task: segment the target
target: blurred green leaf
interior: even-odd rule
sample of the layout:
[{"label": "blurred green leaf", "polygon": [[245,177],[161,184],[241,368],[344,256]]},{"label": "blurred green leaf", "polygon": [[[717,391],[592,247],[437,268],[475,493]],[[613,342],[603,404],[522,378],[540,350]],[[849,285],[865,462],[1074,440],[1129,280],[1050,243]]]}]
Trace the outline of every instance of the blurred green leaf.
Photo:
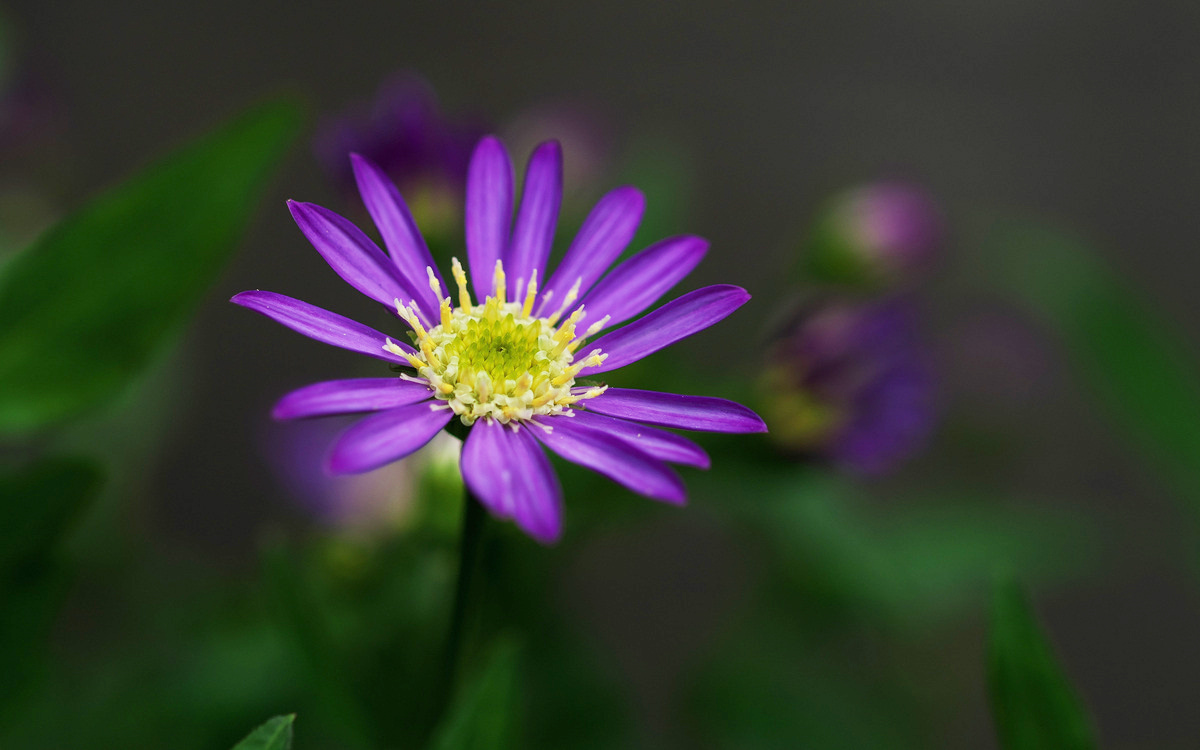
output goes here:
[{"label": "blurred green leaf", "polygon": [[690,719],[697,724],[694,733],[705,738],[705,747],[739,750],[836,750],[866,748],[874,750],[914,750],[931,746],[919,733],[919,721],[909,685],[897,685],[879,664],[865,669],[829,643],[816,644],[805,639],[796,622],[775,620],[761,611],[735,631],[693,678],[687,701]]},{"label": "blurred green leaf", "polygon": [[331,633],[327,610],[315,595],[302,567],[296,561],[284,542],[277,540],[265,546],[266,584],[272,614],[308,673],[313,688],[320,697],[320,703],[329,721],[341,731],[346,742],[355,747],[369,747],[374,744],[369,720],[355,692],[353,676],[348,667],[344,653]]},{"label": "blurred green leaf", "polygon": [[0,475],[0,612],[5,613],[0,619],[0,718],[7,720],[11,715],[14,700],[29,689],[31,681],[37,673],[45,639],[66,594],[68,578],[54,554],[59,543],[85,505],[98,491],[101,481],[100,469],[82,460],[58,458],[46,460],[20,471]]},{"label": "blurred green leaf", "polygon": [[1015,581],[1007,579],[998,581],[994,595],[989,650],[989,681],[994,720],[1004,750],[1083,750],[1096,747],[1091,723],[1071,684],[1061,670],[1050,646],[1037,623],[1025,593]]},{"label": "blurred green leaf", "polygon": [[101,483],[101,471],[91,463],[79,459],[58,458],[45,460],[19,472],[0,475],[0,572],[8,571],[21,562],[46,551],[57,542],[88,501],[94,496]]},{"label": "blurred green leaf", "polygon": [[720,496],[728,478],[738,487],[756,486],[756,503],[730,503],[725,509],[759,528],[780,556],[779,571],[788,577],[788,590],[810,603],[812,595],[824,596],[828,602],[922,632],[933,622],[969,611],[972,604],[983,601],[994,570],[1000,565],[1040,582],[1060,581],[1081,572],[1095,551],[1095,531],[1086,519],[1048,506],[964,494],[902,499],[893,497],[887,508],[873,509],[848,481],[820,472],[790,472],[774,478],[762,471],[751,475],[717,467],[707,491]]},{"label": "blurred green leaf", "polygon": [[989,245],[993,257],[1002,264],[1004,279],[1020,298],[1042,316],[1065,341],[1085,381],[1096,391],[1121,432],[1135,440],[1186,496],[1194,512],[1200,517],[1200,408],[1200,364],[1182,336],[1080,240],[1048,227],[1024,222],[1008,222],[996,229]]},{"label": "blurred green leaf", "polygon": [[7,263],[0,288],[0,435],[19,435],[65,420],[111,396],[141,371],[186,319],[232,253],[270,174],[297,132],[300,118],[295,104],[278,102],[257,108],[179,150],[89,203],[44,234],[34,245]]},{"label": "blurred green leaf", "polygon": [[433,750],[500,750],[518,746],[514,737],[516,725],[514,718],[517,684],[517,648],[511,641],[503,640],[494,646],[486,665],[477,677],[460,693],[438,731],[431,746]]},{"label": "blurred green leaf", "polygon": [[257,728],[235,746],[232,750],[292,750],[293,726],[295,714],[288,715],[276,716]]}]

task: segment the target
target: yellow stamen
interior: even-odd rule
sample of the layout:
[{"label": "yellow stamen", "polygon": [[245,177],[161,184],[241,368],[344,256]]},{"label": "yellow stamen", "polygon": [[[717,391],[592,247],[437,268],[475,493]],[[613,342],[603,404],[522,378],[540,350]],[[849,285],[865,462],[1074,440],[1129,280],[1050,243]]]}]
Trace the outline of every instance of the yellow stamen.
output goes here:
[{"label": "yellow stamen", "polygon": [[506,290],[506,278],[503,266],[502,260],[497,259],[494,267],[493,278],[493,297],[501,302],[507,301]]},{"label": "yellow stamen", "polygon": [[607,315],[589,326],[585,333],[584,338],[592,337],[606,326],[611,317],[610,315]]},{"label": "yellow stamen", "polygon": [[586,358],[575,363],[564,369],[563,373],[553,379],[551,382],[556,387],[564,385],[568,382],[573,380],[580,371],[586,367],[592,367],[600,365],[607,355],[602,355],[599,349],[594,349]]},{"label": "yellow stamen", "polygon": [[525,301],[522,310],[524,317],[530,317],[537,292],[537,270],[533,269],[526,291]]},{"label": "yellow stamen", "polygon": [[427,271],[429,287],[439,299],[442,297],[442,290],[433,268],[427,265],[426,269]]},{"label": "yellow stamen", "polygon": [[433,341],[428,337],[421,339],[421,351],[429,365],[435,368],[441,368],[441,364],[439,360],[436,356],[433,350]]},{"label": "yellow stamen", "polygon": [[550,325],[555,325],[570,306],[574,303],[578,296],[582,281],[582,278],[578,278],[572,286],[571,286],[558,310],[547,319]]},{"label": "yellow stamen", "polygon": [[402,306],[397,298],[395,302],[399,316],[412,327],[417,336],[419,341],[425,341],[429,336],[414,311],[416,307],[415,301],[411,301],[409,306]]},{"label": "yellow stamen", "polygon": [[[498,260],[493,270],[494,293],[473,304],[469,295],[466,273],[456,259],[452,263],[460,306],[455,308],[432,268],[427,269],[430,289],[439,297],[438,323],[426,329],[415,300],[406,305],[395,299],[397,314],[412,327],[411,337],[417,351],[410,354],[388,339],[385,349],[404,358],[417,372],[407,378],[428,384],[440,408],[448,408],[468,426],[480,419],[494,420],[514,428],[538,416],[571,414],[570,405],[594,392],[572,394],[576,376],[584,369],[602,363],[605,356],[595,347],[586,357],[574,356],[586,337],[578,336],[587,312],[581,305],[558,325],[534,311],[539,298],[538,273],[531,273],[527,284],[518,280],[515,300],[509,303],[504,265]],[[577,281],[564,297],[555,322],[576,303],[582,281]],[[608,318],[586,329],[591,336],[607,323]],[[541,296],[542,308],[552,295]]]},{"label": "yellow stamen", "polygon": [[457,258],[451,258],[452,272],[459,290],[459,306],[463,312],[469,315],[472,310],[472,304],[470,295],[467,288],[467,283],[466,276],[461,264]]}]

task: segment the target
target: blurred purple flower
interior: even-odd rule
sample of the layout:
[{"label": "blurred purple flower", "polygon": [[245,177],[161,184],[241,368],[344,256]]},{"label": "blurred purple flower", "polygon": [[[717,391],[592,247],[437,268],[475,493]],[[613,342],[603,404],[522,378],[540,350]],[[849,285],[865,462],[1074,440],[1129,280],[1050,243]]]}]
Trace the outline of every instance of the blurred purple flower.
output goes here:
[{"label": "blurred purple flower", "polygon": [[66,106],[47,71],[50,66],[23,59],[0,59],[0,257],[25,246],[56,218],[58,211],[54,198],[70,173],[70,162],[65,145]]},{"label": "blurred purple flower", "polygon": [[587,103],[558,101],[520,111],[505,127],[505,140],[516,154],[529,153],[540,143],[553,137],[561,143],[564,155],[563,191],[565,200],[585,199],[601,181],[616,149],[613,132],[608,120],[599,107]]},{"label": "blurred purple flower", "polygon": [[370,536],[405,527],[418,512],[419,485],[429,477],[431,472],[442,471],[444,465],[452,465],[457,474],[458,442],[446,434],[432,440],[427,449],[407,458],[361,474],[338,476],[328,474],[323,468],[330,444],[346,426],[345,420],[330,419],[308,421],[283,427],[271,424],[262,439],[265,454],[281,485],[306,511],[322,524],[351,533]]},{"label": "blurred purple flower", "polygon": [[807,267],[818,279],[841,283],[880,285],[901,283],[918,277],[932,264],[942,244],[945,231],[942,215],[936,201],[923,189],[913,184],[901,182],[880,182],[857,188],[835,197],[819,217],[805,250]]},{"label": "blurred purple flower", "polygon": [[[475,296],[468,289],[466,272],[456,259],[452,265],[457,294],[451,296],[402,197],[380,168],[357,154],[351,158],[363,201],[386,243],[388,255],[350,221],[318,205],[290,202],[293,218],[316,249],[345,281],[395,314],[411,328],[411,346],[337,314],[277,293],[247,290],[231,300],[314,339],[410,369],[399,376],[321,382],[290,393],[274,407],[278,419],[373,412],[347,429],[335,442],[326,466],[335,474],[365,473],[413,454],[456,419],[467,429],[460,466],[466,486],[495,517],[514,520],[521,529],[544,544],[557,540],[562,530],[562,489],[543,448],[604,475],[640,494],[679,505],[686,500],[683,482],[668,463],[708,468],[709,458],[698,444],[657,427],[736,433],[766,431],[763,421],[747,408],[727,400],[575,383],[642,359],[727,317],[750,298],[744,290],[730,285],[710,286],[688,293],[638,318],[700,262],[708,247],[700,237],[679,236],[656,243],[605,273],[631,240],[643,215],[644,196],[632,187],[618,187],[599,200],[553,274],[545,273],[562,198],[562,151],[557,141],[542,143],[530,158],[519,208],[514,216],[515,176],[508,152],[496,137],[482,139],[471,157],[465,204],[466,250]],[[635,320],[584,345],[607,328]]]},{"label": "blurred purple flower", "polygon": [[348,195],[357,195],[355,178],[348,156],[356,153],[372,161],[401,188],[418,216],[435,221],[459,216],[469,160],[475,144],[491,128],[479,118],[469,117],[451,119],[441,111],[434,90],[423,78],[411,73],[400,73],[382,85],[371,104],[327,119],[319,125],[314,141],[314,150],[327,175]]},{"label": "blurred purple flower", "polygon": [[934,381],[925,350],[919,341],[914,309],[902,300],[860,302],[822,302],[806,306],[794,317],[772,349],[766,383],[767,416],[772,426],[772,438],[788,450],[821,456],[854,473],[876,475],[887,473],[918,451],[927,440],[935,422]]}]

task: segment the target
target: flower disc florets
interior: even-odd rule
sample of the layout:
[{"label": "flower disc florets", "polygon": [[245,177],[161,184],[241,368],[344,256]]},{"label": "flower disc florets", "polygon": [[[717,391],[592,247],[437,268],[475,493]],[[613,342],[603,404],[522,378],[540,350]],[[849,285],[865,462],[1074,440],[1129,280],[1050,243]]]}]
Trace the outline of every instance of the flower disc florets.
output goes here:
[{"label": "flower disc florets", "polygon": [[462,267],[455,258],[452,269],[459,289],[459,307],[453,308],[431,268],[428,272],[431,287],[440,300],[440,323],[426,329],[417,315],[415,302],[405,306],[396,300],[397,312],[413,329],[412,340],[419,352],[408,355],[389,340],[386,349],[405,356],[419,377],[401,376],[425,382],[468,427],[480,418],[491,417],[502,423],[529,420],[535,416],[561,413],[576,401],[601,395],[606,387],[593,388],[581,394],[571,394],[576,376],[584,367],[600,365],[606,357],[596,348],[576,361],[575,353],[585,338],[603,327],[603,320],[578,336],[576,328],[585,314],[581,306],[558,325],[563,313],[575,302],[575,292],[568,293],[557,311],[545,318],[532,314],[537,295],[536,275],[527,285],[523,302],[507,302],[503,265],[497,261],[493,278],[494,293],[481,304],[472,304]]}]

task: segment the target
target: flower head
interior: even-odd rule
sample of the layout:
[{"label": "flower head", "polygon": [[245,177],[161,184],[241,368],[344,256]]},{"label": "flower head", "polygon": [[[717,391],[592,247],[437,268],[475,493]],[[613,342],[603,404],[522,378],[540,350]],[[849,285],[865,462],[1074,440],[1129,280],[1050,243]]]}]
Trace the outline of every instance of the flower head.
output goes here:
[{"label": "flower head", "polygon": [[580,382],[643,358],[720,321],[750,299],[746,291],[731,285],[711,286],[686,294],[629,323],[685,277],[706,253],[707,242],[685,235],[657,242],[609,271],[635,233],[645,204],[639,190],[617,187],[598,201],[553,274],[546,269],[562,197],[562,155],[556,141],[537,146],[526,170],[523,196],[514,220],[514,170],[501,141],[487,136],[474,149],[467,176],[465,224],[467,268],[454,259],[451,288],[439,273],[399,191],[375,164],[356,154],[351,161],[361,196],[387,247],[387,254],[347,219],[317,205],[290,202],[291,213],[310,242],[344,280],[391,311],[409,330],[395,338],[328,311],[276,293],[245,291],[232,300],[317,340],[400,365],[400,376],[321,382],[290,393],[274,407],[279,419],[371,412],[336,439],[327,464],[332,473],[363,473],[410,455],[456,419],[468,430],[460,465],[467,487],[497,517],[510,519],[540,542],[556,541],[562,530],[562,492],[542,447],[596,471],[642,495],[677,504],[685,501],[684,485],[668,463],[707,468],[710,459],[697,444],[660,427],[727,432],[765,431],[764,422],[746,407],[723,399],[617,388]]},{"label": "flower head", "polygon": [[918,339],[914,311],[901,300],[863,302],[819,302],[800,310],[774,345],[765,384],[767,407],[774,426],[773,439],[786,449],[824,457],[855,473],[874,476],[890,471],[918,450],[930,435],[934,422],[934,383],[924,350]]},{"label": "flower head", "polygon": [[944,232],[942,216],[936,202],[925,190],[913,184],[901,182],[879,182],[863,186],[836,196],[819,217],[806,249],[806,261],[816,277],[835,282],[874,285],[893,284],[913,279],[930,266],[941,245]]}]

